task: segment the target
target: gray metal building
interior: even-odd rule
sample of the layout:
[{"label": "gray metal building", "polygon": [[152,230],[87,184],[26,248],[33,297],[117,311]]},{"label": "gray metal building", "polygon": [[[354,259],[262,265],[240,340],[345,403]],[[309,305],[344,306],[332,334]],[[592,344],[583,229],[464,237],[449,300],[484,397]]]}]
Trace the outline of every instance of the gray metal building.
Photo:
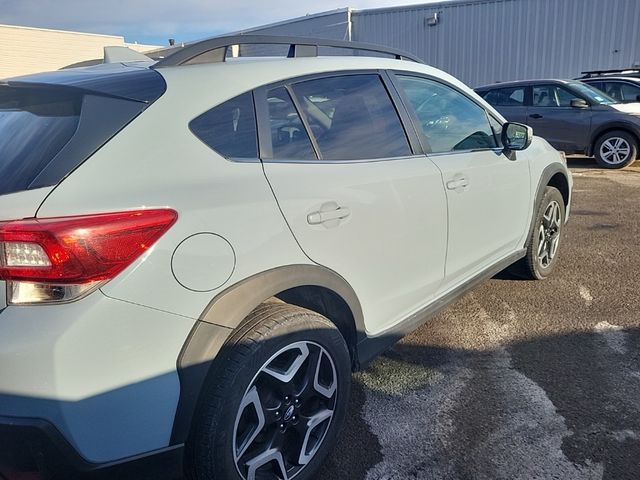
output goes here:
[{"label": "gray metal building", "polygon": [[472,86],[502,81],[548,77],[573,78],[586,70],[640,67],[640,0],[452,0],[445,2],[367,10],[341,9],[290,20],[243,31],[255,33],[308,36],[359,41],[382,44],[406,50],[419,56],[427,63],[451,73]]}]

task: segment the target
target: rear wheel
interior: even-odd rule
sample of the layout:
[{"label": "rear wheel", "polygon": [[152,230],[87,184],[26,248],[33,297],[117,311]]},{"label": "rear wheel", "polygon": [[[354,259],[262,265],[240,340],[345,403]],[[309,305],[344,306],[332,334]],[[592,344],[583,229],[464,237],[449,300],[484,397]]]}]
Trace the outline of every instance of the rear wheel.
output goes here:
[{"label": "rear wheel", "polygon": [[609,169],[618,169],[626,167],[635,161],[638,151],[638,143],[634,136],[624,131],[613,131],[605,134],[596,142],[594,154],[597,162],[601,167]]},{"label": "rear wheel", "polygon": [[200,480],[311,479],[331,449],[344,418],[349,395],[351,375],[349,353],[343,337],[332,323],[319,314],[283,303],[264,303],[252,313],[238,333],[221,369],[223,374],[210,379],[194,426],[195,432],[189,446],[192,454],[191,478]]}]

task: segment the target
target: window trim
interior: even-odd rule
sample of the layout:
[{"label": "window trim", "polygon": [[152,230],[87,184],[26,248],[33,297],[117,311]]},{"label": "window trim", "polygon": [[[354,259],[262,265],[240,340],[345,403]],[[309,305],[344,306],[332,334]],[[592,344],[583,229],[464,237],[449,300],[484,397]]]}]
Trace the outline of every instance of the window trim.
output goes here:
[{"label": "window trim", "polygon": [[288,163],[294,163],[285,160],[273,158],[273,149],[270,125],[270,117],[267,98],[267,94],[270,90],[281,87],[285,89],[291,98],[294,107],[310,140],[316,159],[297,160],[297,163],[316,163],[320,162],[318,149],[314,139],[309,134],[310,129],[305,118],[300,115],[300,110],[298,102],[293,93],[288,86],[286,82],[279,82],[262,86],[254,90],[254,102],[258,132],[258,161],[262,162],[275,163],[279,162]]},{"label": "window trim", "polygon": [[320,149],[317,140],[314,135],[311,127],[306,116],[302,114],[302,106],[298,98],[293,89],[291,83],[283,86],[288,93],[293,103],[295,109],[300,120],[306,131],[307,135],[309,139],[316,157],[315,161],[320,161],[324,160]]},{"label": "window trim", "polygon": [[[489,117],[493,119],[503,127],[505,123],[494,115],[466,92],[444,80],[435,76],[418,72],[399,70],[388,70],[390,80],[402,102],[403,106],[406,111],[423,147],[423,155],[429,157],[453,155],[478,152],[493,152],[497,154],[504,154],[504,149],[501,145],[489,120]],[[406,95],[400,86],[398,76],[406,76],[419,78],[438,83],[452,89],[466,98],[476,105],[483,111],[487,117],[487,122],[493,134],[497,147],[493,148],[482,148],[462,150],[453,150],[446,152],[440,152],[434,153],[423,131],[418,118]]]},{"label": "window trim", "polygon": [[[333,164],[364,163],[370,163],[409,159],[423,156],[422,148],[405,108],[386,74],[386,70],[374,69],[357,69],[353,70],[337,70],[326,72],[310,74],[294,77],[260,86],[254,90],[254,98],[258,130],[259,154],[260,160],[265,163]],[[300,102],[292,87],[295,84],[317,79],[350,76],[356,75],[377,75],[386,91],[395,110],[404,133],[411,153],[405,156],[369,159],[328,160],[323,159],[316,140],[309,126],[306,118],[300,112]],[[271,138],[269,114],[267,106],[267,91],[279,87],[286,88],[292,99],[293,103],[310,139],[317,156],[317,160],[283,159],[274,159]]]}]

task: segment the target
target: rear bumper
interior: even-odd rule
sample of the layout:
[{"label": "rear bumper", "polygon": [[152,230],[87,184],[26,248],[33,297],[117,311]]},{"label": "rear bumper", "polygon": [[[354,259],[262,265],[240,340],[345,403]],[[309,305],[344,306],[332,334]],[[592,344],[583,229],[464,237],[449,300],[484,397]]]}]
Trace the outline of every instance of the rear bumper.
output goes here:
[{"label": "rear bumper", "polygon": [[0,478],[9,480],[26,478],[48,480],[103,479],[125,478],[146,479],[178,479],[182,473],[183,446],[179,445],[111,463],[99,464],[87,462],[64,438],[62,434],[50,423],[46,420],[0,416]]},{"label": "rear bumper", "polygon": [[[12,419],[42,419],[52,425],[80,457],[90,464],[109,464],[169,447],[173,444],[171,437],[180,390],[176,361],[193,324],[194,320],[111,299],[98,291],[77,302],[52,306],[10,306],[0,311],[0,417]],[[28,422],[29,429],[19,429],[21,437],[27,437],[31,446],[33,428],[46,433],[51,431],[38,422]],[[12,420],[2,428],[6,440],[6,428],[15,431],[17,420]],[[24,453],[24,448],[18,448],[18,454]],[[61,442],[47,442],[61,446]]]}]

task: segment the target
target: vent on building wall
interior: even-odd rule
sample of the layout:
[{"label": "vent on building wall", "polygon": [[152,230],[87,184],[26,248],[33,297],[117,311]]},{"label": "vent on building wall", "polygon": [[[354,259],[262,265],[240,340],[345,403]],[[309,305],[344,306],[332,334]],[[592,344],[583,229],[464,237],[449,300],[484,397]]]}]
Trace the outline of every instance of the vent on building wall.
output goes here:
[{"label": "vent on building wall", "polygon": [[425,24],[428,26],[432,27],[437,25],[440,21],[440,15],[439,13],[435,13],[425,18]]}]

